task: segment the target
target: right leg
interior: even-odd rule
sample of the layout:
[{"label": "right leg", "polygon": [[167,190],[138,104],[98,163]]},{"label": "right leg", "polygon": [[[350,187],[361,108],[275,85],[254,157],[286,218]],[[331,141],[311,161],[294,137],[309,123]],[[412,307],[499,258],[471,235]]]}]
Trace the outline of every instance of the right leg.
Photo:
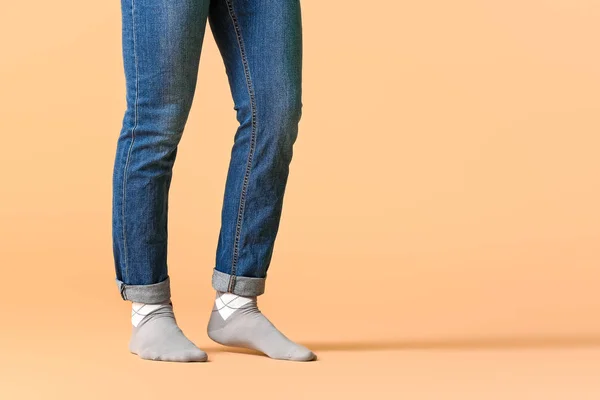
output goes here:
[{"label": "right leg", "polygon": [[168,196],[177,149],[188,117],[194,95],[200,57],[208,13],[209,0],[121,0],[122,22],[122,38],[127,107],[117,145],[113,176],[113,203],[112,218],[113,246],[116,280],[122,299],[137,303],[164,305],[159,312],[150,314],[133,330],[131,347],[139,355],[144,349],[147,356],[142,358],[182,360],[177,348],[167,345],[166,335],[170,335],[172,344],[190,349],[190,343],[176,326],[171,307],[170,283],[167,265],[167,232]]}]

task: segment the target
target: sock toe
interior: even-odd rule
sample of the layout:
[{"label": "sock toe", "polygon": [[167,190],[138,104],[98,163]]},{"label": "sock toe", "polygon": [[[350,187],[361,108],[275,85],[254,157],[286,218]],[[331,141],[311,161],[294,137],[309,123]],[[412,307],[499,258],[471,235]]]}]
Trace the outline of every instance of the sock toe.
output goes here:
[{"label": "sock toe", "polygon": [[299,361],[313,361],[317,359],[317,357],[315,353],[314,353],[310,350],[302,346],[300,346],[295,349],[289,356],[288,360]]},{"label": "sock toe", "polygon": [[161,359],[165,361],[190,362],[199,362],[206,361],[208,357],[206,353],[198,348],[194,350],[184,350],[175,352],[168,354],[162,355]]},{"label": "sock toe", "polygon": [[159,353],[152,351],[148,351],[140,353],[139,357],[146,360],[159,361],[182,362],[201,362],[206,361],[208,357],[206,353],[199,349],[197,350],[184,350],[168,353]]},{"label": "sock toe", "polygon": [[199,349],[186,353],[185,360],[189,362],[200,361],[206,361],[208,357],[207,353]]}]

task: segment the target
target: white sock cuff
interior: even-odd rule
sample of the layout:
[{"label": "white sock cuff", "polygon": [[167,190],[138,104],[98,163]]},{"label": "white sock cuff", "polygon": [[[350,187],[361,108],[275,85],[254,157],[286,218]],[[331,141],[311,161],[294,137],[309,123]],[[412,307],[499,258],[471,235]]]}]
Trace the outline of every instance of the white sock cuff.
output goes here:
[{"label": "white sock cuff", "polygon": [[252,298],[241,296],[235,294],[224,292],[218,292],[215,301],[216,307],[220,315],[225,320],[235,312],[239,308],[252,301]]},{"label": "white sock cuff", "polygon": [[131,319],[133,326],[137,327],[143,318],[149,314],[161,308],[168,306],[170,304],[149,304],[134,302],[132,302]]}]

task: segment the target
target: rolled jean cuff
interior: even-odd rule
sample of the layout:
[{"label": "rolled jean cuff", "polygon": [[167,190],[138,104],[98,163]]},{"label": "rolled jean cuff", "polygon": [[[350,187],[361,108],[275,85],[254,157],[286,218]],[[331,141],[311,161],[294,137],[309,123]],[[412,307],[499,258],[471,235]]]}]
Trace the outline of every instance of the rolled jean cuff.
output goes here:
[{"label": "rolled jean cuff", "polygon": [[141,285],[132,285],[126,284],[118,279],[115,280],[123,300],[127,300],[135,302],[150,304],[166,303],[170,302],[171,297],[170,286],[170,277],[168,277],[161,282],[155,284]]},{"label": "rolled jean cuff", "polygon": [[257,296],[262,295],[265,291],[265,286],[266,278],[258,278],[252,277],[236,276],[221,272],[213,268],[212,285],[215,290],[223,292],[227,292],[242,296]]}]

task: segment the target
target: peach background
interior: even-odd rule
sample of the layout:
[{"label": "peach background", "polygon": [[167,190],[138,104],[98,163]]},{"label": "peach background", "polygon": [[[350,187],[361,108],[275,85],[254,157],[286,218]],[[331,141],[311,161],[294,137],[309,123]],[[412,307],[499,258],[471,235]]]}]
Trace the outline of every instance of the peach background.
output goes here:
[{"label": "peach background", "polygon": [[[226,352],[204,335],[213,296],[210,284],[226,170],[236,122],[223,65],[208,27],[194,105],[179,150],[171,192],[169,262],[174,302],[182,329],[208,353],[212,363],[189,365],[144,362],[127,353],[130,305],[120,299],[114,280],[111,237],[111,183],[115,146],[125,105],[119,2],[65,2],[7,2],[0,13],[0,129],[2,133],[0,233],[2,272],[0,335],[0,399],[146,398],[224,396],[268,399],[377,397],[420,399],[460,398],[597,399],[600,334],[600,206],[600,56],[598,50],[600,3],[589,0],[425,1],[415,2],[303,1],[304,43],[304,107],[280,228],[262,309],[288,336],[313,348],[321,358],[316,364],[283,363],[252,355]],[[163,386],[135,388],[140,380]]]}]

